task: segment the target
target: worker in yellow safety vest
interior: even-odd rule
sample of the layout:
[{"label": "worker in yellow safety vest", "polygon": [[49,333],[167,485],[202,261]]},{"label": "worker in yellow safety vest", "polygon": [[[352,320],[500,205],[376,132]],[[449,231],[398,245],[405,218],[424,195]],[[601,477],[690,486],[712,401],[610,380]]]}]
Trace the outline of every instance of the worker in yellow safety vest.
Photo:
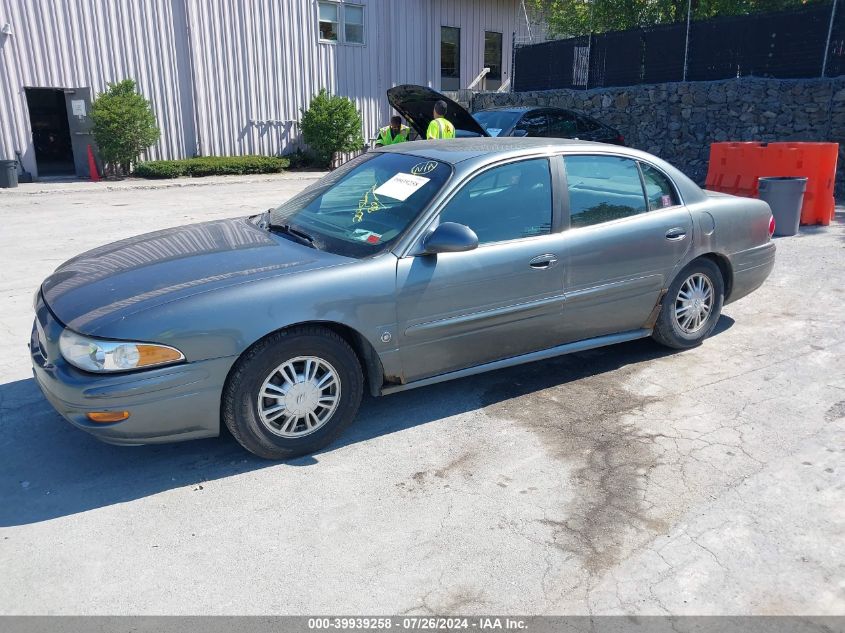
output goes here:
[{"label": "worker in yellow safety vest", "polygon": [[376,142],[376,146],[385,146],[404,142],[409,140],[410,130],[408,126],[401,124],[401,116],[392,116],[389,125],[381,128]]},{"label": "worker in yellow safety vest", "polygon": [[428,139],[450,139],[455,138],[455,128],[453,124],[445,118],[447,111],[447,106],[446,102],[442,100],[438,100],[434,105],[433,118],[428,127],[426,137]]}]

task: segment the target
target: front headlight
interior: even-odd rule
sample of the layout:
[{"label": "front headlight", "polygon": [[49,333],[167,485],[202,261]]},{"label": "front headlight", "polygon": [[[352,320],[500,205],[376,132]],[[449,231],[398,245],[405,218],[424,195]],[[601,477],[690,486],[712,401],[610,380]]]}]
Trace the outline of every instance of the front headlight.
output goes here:
[{"label": "front headlight", "polygon": [[70,364],[82,370],[101,373],[125,371],[174,363],[184,360],[184,355],[178,350],[169,346],[145,343],[106,340],[90,338],[65,328],[60,337],[59,345],[62,356]]}]

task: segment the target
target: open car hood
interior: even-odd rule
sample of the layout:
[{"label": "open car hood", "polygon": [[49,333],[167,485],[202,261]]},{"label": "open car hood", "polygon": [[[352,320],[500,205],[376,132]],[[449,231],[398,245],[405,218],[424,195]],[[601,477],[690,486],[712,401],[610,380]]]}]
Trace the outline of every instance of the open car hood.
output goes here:
[{"label": "open car hood", "polygon": [[390,104],[424,140],[428,126],[433,118],[433,111],[435,103],[439,100],[446,101],[448,108],[446,117],[457,129],[482,136],[489,136],[485,129],[480,125],[468,111],[459,104],[433,89],[423,86],[408,84],[398,86],[388,89],[387,96]]}]

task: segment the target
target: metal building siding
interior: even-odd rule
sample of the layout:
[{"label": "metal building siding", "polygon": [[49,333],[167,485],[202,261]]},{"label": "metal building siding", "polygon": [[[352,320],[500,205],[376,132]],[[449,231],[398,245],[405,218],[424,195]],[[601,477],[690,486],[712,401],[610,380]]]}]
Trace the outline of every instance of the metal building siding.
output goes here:
[{"label": "metal building siding", "polygon": [[24,152],[25,167],[33,172],[35,166],[25,87],[75,88],[90,87],[94,96],[106,89],[107,83],[130,77],[137,80],[140,91],[152,102],[162,133],[160,142],[148,153],[148,157],[184,155],[192,150],[193,124],[185,121],[185,90],[190,87],[177,76],[178,31],[172,29],[173,13],[181,4],[180,0],[112,0],[108,2],[92,2],[88,0],[60,0],[50,1],[0,0],[0,21],[11,23],[12,36],[0,36],[0,134],[0,157],[13,157],[16,148]]},{"label": "metal building siding", "polygon": [[352,98],[361,112],[365,139],[373,136],[391,113],[384,94],[388,87],[405,82],[440,87],[440,25],[461,27],[461,79],[464,87],[483,69],[484,30],[503,32],[503,71],[510,76],[512,32],[524,33],[518,0],[354,0],[365,7],[365,42],[364,46],[319,43],[317,0],[0,0],[0,23],[10,22],[14,35],[0,38],[0,158],[14,157],[14,149],[25,150],[25,167],[33,172],[35,165],[24,87],[90,87],[94,96],[105,89],[108,82],[130,77],[137,80],[140,91],[153,105],[162,133],[160,142],[146,154],[148,158],[176,158],[184,156],[258,153],[268,155],[289,150],[300,134],[295,122],[319,88]]},{"label": "metal building siding", "polygon": [[429,58],[432,63],[429,69],[430,76],[434,81],[430,84],[436,89],[440,89],[440,26],[460,27],[461,31],[461,49],[460,53],[461,87],[466,88],[484,68],[484,39],[485,31],[494,31],[502,33],[502,60],[503,82],[511,77],[512,44],[513,36],[524,37],[527,32],[520,6],[519,0],[465,0],[458,2],[451,0],[430,0],[431,8],[429,12],[430,20],[428,43],[431,51]]},{"label": "metal building siding", "polygon": [[343,46],[318,43],[317,3],[308,1],[282,2],[275,0],[256,0],[250,3],[209,3],[202,0],[189,0],[189,15],[197,91],[196,99],[201,151],[205,154],[241,153],[274,154],[296,139],[299,130],[292,122],[300,119],[300,111],[321,88],[355,99],[365,121],[373,119],[373,107],[369,96],[375,93],[378,61],[373,44],[372,3],[367,3],[366,35],[367,46]]}]

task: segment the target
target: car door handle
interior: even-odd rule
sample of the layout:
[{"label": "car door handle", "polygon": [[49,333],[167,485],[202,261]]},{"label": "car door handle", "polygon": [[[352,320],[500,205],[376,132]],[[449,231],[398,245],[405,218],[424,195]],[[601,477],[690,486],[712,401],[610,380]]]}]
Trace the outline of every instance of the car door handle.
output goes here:
[{"label": "car door handle", "polygon": [[665,235],[666,239],[672,241],[678,241],[682,240],[686,237],[687,233],[685,229],[679,227],[675,227],[667,231]]},{"label": "car door handle", "polygon": [[553,254],[544,254],[533,258],[529,262],[529,267],[536,269],[547,269],[553,267],[558,261],[558,257]]}]

